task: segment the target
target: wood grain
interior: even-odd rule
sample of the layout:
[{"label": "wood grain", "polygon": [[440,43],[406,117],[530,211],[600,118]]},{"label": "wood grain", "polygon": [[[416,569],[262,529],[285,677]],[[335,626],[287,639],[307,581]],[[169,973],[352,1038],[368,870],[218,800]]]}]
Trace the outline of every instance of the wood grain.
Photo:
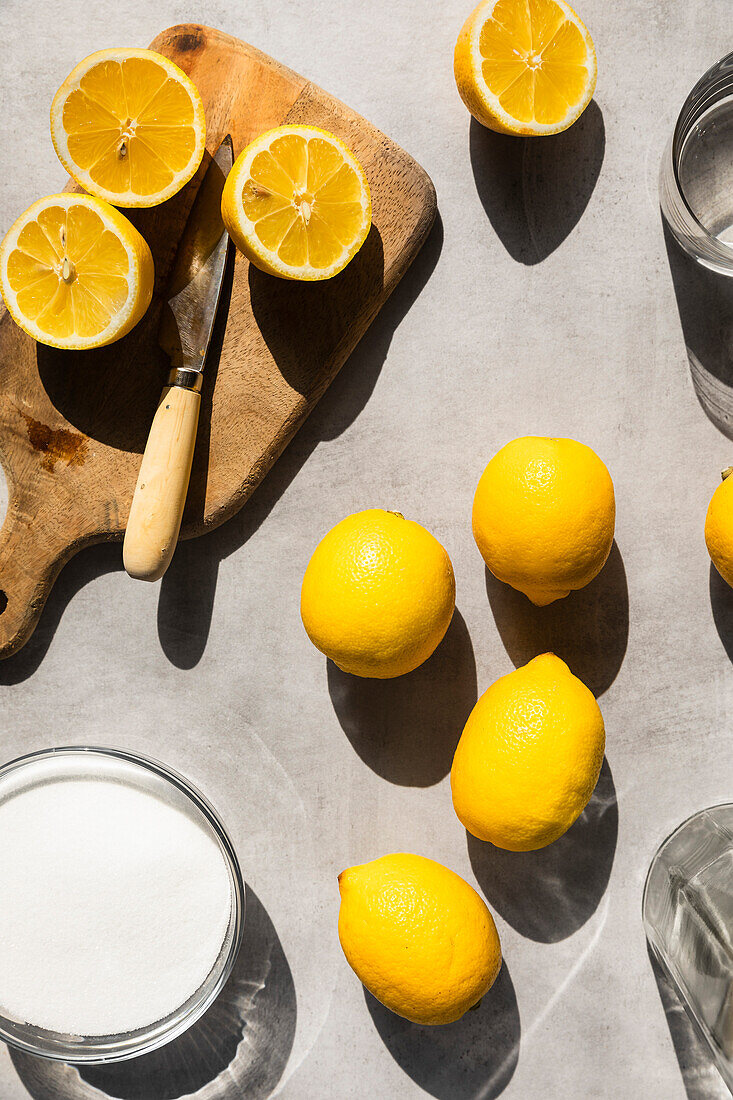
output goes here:
[{"label": "wood grain", "polygon": [[188,23],[166,30],[150,45],[185,69],[199,88],[207,113],[207,152],[199,173],[180,194],[154,210],[127,212],[151,246],[156,266],[156,292],[146,317],[123,341],[96,351],[66,352],[36,344],[4,313],[0,319],[0,459],[8,479],[10,504],[0,537],[0,619],[0,659],[14,653],[31,635],[50,589],[63,564],[84,545],[123,537],[142,454],[168,366],[157,342],[162,296],[184,224],[211,154],[228,132],[232,134],[235,155],[260,132],[283,123],[309,123],[332,131],[350,146],[366,171],[373,197],[373,227],[361,252],[337,278],[320,284],[296,284],[265,276],[238,254],[222,297],[223,322],[205,374],[199,432],[181,536],[198,536],[232,516],[246,501],[335,376],[415,256],[427,236],[436,211],[434,188],[426,173],[397,145],[344,104],[251,46],[209,28]]}]

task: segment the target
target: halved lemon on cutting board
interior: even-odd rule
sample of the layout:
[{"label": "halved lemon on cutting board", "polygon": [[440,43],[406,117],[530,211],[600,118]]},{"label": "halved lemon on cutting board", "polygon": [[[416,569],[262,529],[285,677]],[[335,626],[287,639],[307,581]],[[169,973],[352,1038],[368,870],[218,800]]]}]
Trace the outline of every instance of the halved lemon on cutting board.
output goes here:
[{"label": "halved lemon on cutting board", "polygon": [[534,136],[554,134],[566,129],[579,117],[593,96],[597,73],[596,54],[591,36],[580,18],[564,0],[483,0],[470,15],[460,33],[454,53],[454,71],[459,93],[472,115],[486,127],[505,134]]},{"label": "halved lemon on cutting board", "polygon": [[119,47],[93,53],[77,65],[58,90],[51,106],[51,135],[58,157],[73,179],[89,193],[120,207],[147,207],[156,205],[176,194],[195,173],[203,157],[206,130],[203,102],[193,82],[178,66],[154,51]]},{"label": "halved lemon on cutting board", "polygon": [[153,259],[148,244],[125,216],[103,201],[87,195],[66,193],[39,199],[15,221],[0,245],[0,289],[11,316],[28,334],[41,343],[65,349],[87,349],[108,344],[126,335],[143,316],[152,298],[154,279]]},{"label": "halved lemon on cutting board", "polygon": [[314,281],[328,279],[341,271],[363,245],[371,225],[371,196],[365,173],[354,155],[338,137],[323,130],[308,126],[283,126],[259,136],[239,155],[226,181],[222,197],[222,218],[231,238],[252,263],[263,271],[286,279]]}]

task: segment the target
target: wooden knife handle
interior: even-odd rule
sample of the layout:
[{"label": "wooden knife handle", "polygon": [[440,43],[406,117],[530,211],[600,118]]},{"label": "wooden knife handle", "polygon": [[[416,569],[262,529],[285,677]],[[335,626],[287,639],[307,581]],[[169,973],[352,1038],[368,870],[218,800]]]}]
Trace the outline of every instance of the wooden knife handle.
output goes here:
[{"label": "wooden knife handle", "polygon": [[192,389],[174,385],[164,387],[153,421],[143,456],[124,538],[123,560],[126,571],[133,578],[150,581],[158,580],[166,571],[176,546],[189,483],[196,438],[201,395]]}]

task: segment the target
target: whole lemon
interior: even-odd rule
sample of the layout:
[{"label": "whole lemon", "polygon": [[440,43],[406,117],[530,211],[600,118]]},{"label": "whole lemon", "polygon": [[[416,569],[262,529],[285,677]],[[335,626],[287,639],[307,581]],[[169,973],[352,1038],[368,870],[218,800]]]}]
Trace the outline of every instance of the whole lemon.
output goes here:
[{"label": "whole lemon", "polygon": [[729,585],[733,586],[733,478],[729,475],[733,472],[733,468],[728,468],[723,473],[723,481],[716,489],[710,501],[705,522],[705,540],[710,557],[718,572]]},{"label": "whole lemon", "polygon": [[608,558],[614,537],[615,503],[613,483],[606,467],[592,449],[569,438],[523,437],[506,444],[489,462],[476,488],[472,518],[474,538],[489,570],[502,581],[524,593],[535,605],[544,606],[588,584],[599,572]]},{"label": "whole lemon", "polygon": [[368,990],[392,1011],[417,1024],[441,1024],[453,1022],[478,1003],[494,982],[501,968],[501,947],[494,921],[484,901],[466,881],[438,862],[413,854],[397,853],[345,870],[339,877],[341,903],[338,928],[341,945],[349,963]]},{"label": "whole lemon", "polygon": [[408,673],[425,661],[440,643],[450,623],[455,605],[455,579],[450,558],[439,542],[419,524],[405,519],[400,513],[373,508],[347,517],[328,532],[318,545],[306,569],[301,589],[301,617],[312,643],[343,670],[362,677],[389,678]]},{"label": "whole lemon", "polygon": [[603,762],[606,730],[595,697],[558,657],[548,652],[495,682],[478,700],[466,723],[452,762],[451,783],[454,810],[469,833],[506,850],[527,851],[546,847],[566,832],[583,810],[593,793]]}]

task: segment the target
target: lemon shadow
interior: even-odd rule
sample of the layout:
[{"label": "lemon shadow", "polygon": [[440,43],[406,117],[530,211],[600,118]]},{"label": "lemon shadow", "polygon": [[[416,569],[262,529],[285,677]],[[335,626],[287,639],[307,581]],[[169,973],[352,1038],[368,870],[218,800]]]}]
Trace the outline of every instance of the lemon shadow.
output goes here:
[{"label": "lemon shadow", "polygon": [[530,852],[510,852],[467,834],[468,853],[475,876],[490,906],[524,937],[540,942],[553,943],[569,937],[586,922],[596,909],[605,891],[612,868],[618,833],[618,806],[610,766],[605,758],[594,793],[586,808],[567,833],[545,848]]},{"label": "lemon shadow", "polygon": [[503,245],[515,261],[528,265],[540,263],[562,244],[579,221],[589,202],[599,176],[605,153],[605,130],[602,111],[593,99],[578,120],[567,130],[559,134],[540,137],[517,137],[496,133],[471,120],[469,138],[469,151],[476,189],[487,216]]},{"label": "lemon shadow", "polygon": [[431,657],[412,673],[392,679],[382,680],[357,677],[344,672],[331,661],[327,661],[328,690],[340,724],[358,755],[374,772],[395,784],[424,787],[440,782],[450,770],[454,752],[467,718],[477,699],[477,675],[473,649],[466,624],[457,608],[445,636]]},{"label": "lemon shadow", "polygon": [[425,1026],[412,1023],[392,1013],[365,989],[364,994],[367,1006],[379,1035],[392,1056],[410,1078],[429,1095],[442,1100],[493,1100],[502,1093],[511,1080],[519,1058],[521,1027],[517,999],[505,960],[498,977],[477,1008],[469,1011],[458,1021],[444,1025]]},{"label": "lemon shadow", "polygon": [[537,607],[523,594],[498,580],[486,568],[486,590],[499,633],[515,667],[520,667],[539,654],[550,651],[567,663],[571,671],[599,697],[610,687],[619,671],[627,649],[629,625],[629,599],[625,568],[615,539],[608,560],[599,574],[589,585],[545,607]]}]

